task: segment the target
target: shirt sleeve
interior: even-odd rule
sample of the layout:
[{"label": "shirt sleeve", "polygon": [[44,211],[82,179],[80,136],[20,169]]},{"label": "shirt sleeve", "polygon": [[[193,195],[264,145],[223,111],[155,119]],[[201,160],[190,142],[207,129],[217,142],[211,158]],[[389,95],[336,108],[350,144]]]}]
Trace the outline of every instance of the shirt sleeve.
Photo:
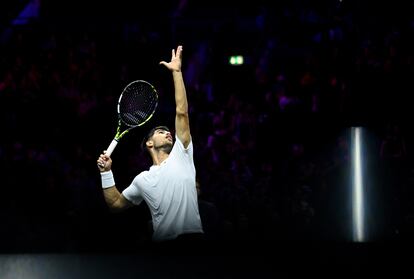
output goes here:
[{"label": "shirt sleeve", "polygon": [[129,201],[136,205],[139,205],[142,201],[143,200],[142,193],[137,183],[137,178],[135,178],[131,184],[127,188],[123,190],[122,195]]},{"label": "shirt sleeve", "polygon": [[183,144],[177,136],[176,137],[176,145],[179,151],[189,155],[192,157],[193,155],[193,146],[192,139],[190,139],[190,143],[188,145],[186,149]]}]

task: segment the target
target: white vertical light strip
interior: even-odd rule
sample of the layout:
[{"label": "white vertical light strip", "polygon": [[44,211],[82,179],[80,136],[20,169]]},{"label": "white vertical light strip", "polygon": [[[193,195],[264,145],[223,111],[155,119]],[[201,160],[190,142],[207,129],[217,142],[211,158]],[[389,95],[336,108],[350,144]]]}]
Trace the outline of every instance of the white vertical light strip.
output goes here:
[{"label": "white vertical light strip", "polygon": [[361,144],[361,127],[353,127],[353,148],[354,146],[353,155],[353,192],[352,196],[353,212],[353,231],[354,241],[359,242],[364,241],[364,237],[363,208],[363,188],[362,167]]}]

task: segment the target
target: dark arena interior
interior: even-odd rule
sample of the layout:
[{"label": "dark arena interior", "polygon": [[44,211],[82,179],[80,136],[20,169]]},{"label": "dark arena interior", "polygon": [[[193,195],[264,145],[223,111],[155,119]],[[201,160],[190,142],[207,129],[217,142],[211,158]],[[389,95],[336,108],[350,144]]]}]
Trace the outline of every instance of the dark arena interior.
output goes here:
[{"label": "dark arena interior", "polygon": [[[384,275],[394,278],[413,272],[410,263],[414,237],[414,94],[414,1],[298,0],[264,1],[148,1],[97,1],[5,0],[0,3],[0,165],[1,170],[0,237],[0,278],[286,278],[312,276],[327,278],[351,278]],[[162,245],[151,242],[151,214],[144,203],[119,213],[111,213],[104,200],[96,159],[113,138],[117,123],[116,104],[122,89],[131,81],[140,79],[152,82],[160,95],[156,112],[148,123],[131,131],[119,144],[112,156],[116,184],[120,191],[128,186],[137,174],[152,164],[138,145],[151,125],[174,125],[174,92],[170,74],[158,64],[170,58],[171,49],[183,44],[183,75],[186,87],[197,177],[200,187],[198,204],[206,240],[196,245]],[[357,196],[356,185],[361,185],[363,196]],[[358,158],[356,146],[362,151]]]}]

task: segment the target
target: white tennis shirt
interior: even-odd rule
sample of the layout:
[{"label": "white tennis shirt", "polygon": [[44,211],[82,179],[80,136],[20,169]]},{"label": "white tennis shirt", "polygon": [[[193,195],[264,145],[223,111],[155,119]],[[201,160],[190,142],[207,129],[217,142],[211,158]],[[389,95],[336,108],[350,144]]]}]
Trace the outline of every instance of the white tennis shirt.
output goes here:
[{"label": "white tennis shirt", "polygon": [[170,153],[168,158],[162,162],[159,166],[153,165],[148,171],[144,171],[135,177],[132,183],[122,193],[124,197],[134,204],[139,205],[144,199],[147,204],[151,212],[154,233],[152,237],[153,241],[162,241],[176,238],[178,235],[186,233],[203,233],[198,206],[195,176],[196,172],[193,159],[193,145],[191,141],[186,149],[180,140],[176,136],[176,140]]}]

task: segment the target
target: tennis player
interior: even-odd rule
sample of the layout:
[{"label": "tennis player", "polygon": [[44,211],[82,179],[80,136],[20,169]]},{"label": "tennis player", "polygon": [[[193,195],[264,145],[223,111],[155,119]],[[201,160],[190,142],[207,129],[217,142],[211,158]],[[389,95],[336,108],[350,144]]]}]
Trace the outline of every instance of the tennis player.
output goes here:
[{"label": "tennis player", "polygon": [[162,61],[159,63],[172,72],[175,92],[176,113],[175,120],[175,139],[166,126],[159,126],[151,129],[142,142],[142,147],[147,150],[152,159],[152,165],[149,169],[138,174],[129,186],[120,193],[115,185],[114,177],[111,169],[112,159],[104,153],[100,155],[97,161],[101,175],[103,192],[107,205],[114,211],[121,211],[135,205],[139,205],[144,200],[151,211],[153,231],[152,240],[156,242],[183,240],[203,240],[203,232],[198,207],[196,184],[196,172],[193,157],[193,145],[190,131],[188,105],[185,86],[181,69],[182,63],[182,46],[178,46],[176,50],[172,50],[171,62]]}]

